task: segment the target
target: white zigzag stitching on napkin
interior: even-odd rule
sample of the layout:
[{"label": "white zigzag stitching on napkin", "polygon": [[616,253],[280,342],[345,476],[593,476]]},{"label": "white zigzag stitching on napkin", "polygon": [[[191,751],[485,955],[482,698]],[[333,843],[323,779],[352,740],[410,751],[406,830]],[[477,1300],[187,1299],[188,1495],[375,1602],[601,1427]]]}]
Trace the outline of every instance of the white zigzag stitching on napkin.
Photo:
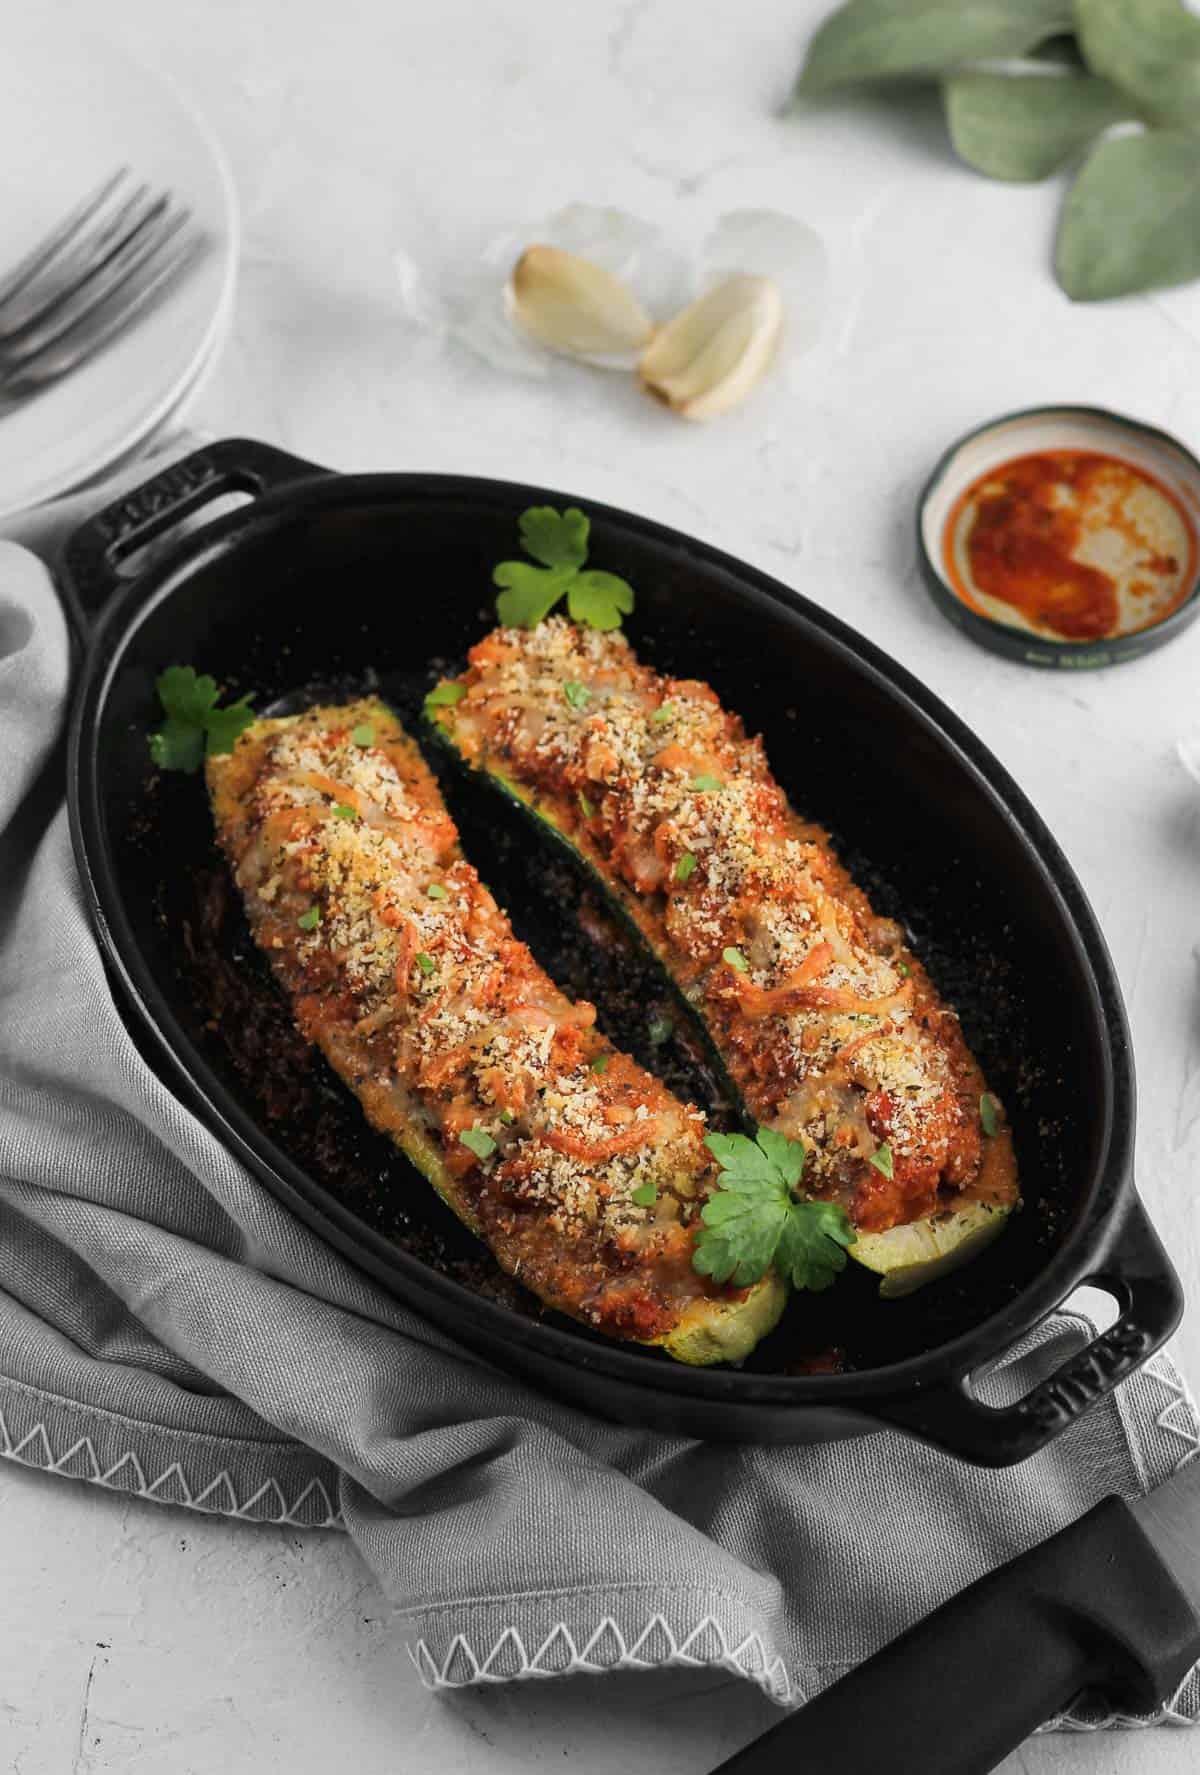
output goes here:
[{"label": "white zigzag stitching on napkin", "polygon": [[[669,1668],[722,1668],[756,1682],[772,1699],[786,1706],[800,1706],[808,1696],[794,1691],[781,1657],[768,1655],[760,1635],[752,1632],[733,1647],[717,1619],[707,1614],[680,1642],[663,1616],[656,1613],[630,1645],[617,1622],[606,1614],[580,1649],[565,1622],[557,1622],[531,1658],[516,1626],[505,1627],[484,1659],[479,1657],[464,1634],[456,1634],[439,1666],[424,1638],[408,1643],[406,1649],[423,1685],[430,1691],[451,1690],[480,1684],[552,1678],[572,1675]],[[1164,1724],[1190,1725],[1193,1719],[1179,1705],[1192,1678],[1190,1674],[1155,1714],[1138,1718],[1112,1710],[1089,1718],[1067,1712],[1039,1728],[1039,1734],[1059,1730],[1086,1733],[1116,1728],[1141,1729]],[[658,1634],[666,1655],[642,1655],[648,1638]],[[711,1649],[701,1654],[691,1649],[707,1635]],[[594,1655],[606,1637],[610,1643],[603,1658]]]},{"label": "white zigzag stitching on napkin", "polygon": [[424,1637],[407,1645],[408,1654],[424,1686],[431,1690],[455,1689],[475,1684],[670,1667],[723,1668],[754,1681],[772,1698],[786,1705],[792,1700],[790,1681],[782,1658],[768,1650],[758,1632],[733,1642],[713,1615],[707,1614],[680,1640],[662,1614],[657,1612],[631,1641],[611,1615],[605,1615],[581,1646],[563,1621],[556,1624],[531,1656],[517,1627],[506,1626],[485,1656],[480,1659],[463,1633],[455,1635],[439,1667]]},{"label": "white zigzag stitching on napkin", "polygon": [[1082,1734],[1113,1729],[1130,1729],[1137,1730],[1164,1725],[1191,1726],[1195,1724],[1194,1716],[1184,1710],[1180,1704],[1185,1693],[1194,1680],[1195,1670],[1188,1673],[1170,1698],[1164,1702],[1156,1712],[1143,1716],[1131,1716],[1109,1708],[1092,1716],[1082,1716],[1067,1712],[1038,1729],[1038,1734],[1058,1730]]},{"label": "white zigzag stitching on napkin", "polygon": [[1159,1382],[1171,1396],[1156,1420],[1156,1426],[1165,1436],[1174,1438],[1179,1445],[1175,1471],[1200,1454],[1200,1431],[1193,1404],[1184,1384],[1165,1353],[1160,1350],[1146,1365],[1144,1372]]},{"label": "white zigzag stitching on napkin", "polygon": [[[316,1528],[344,1528],[344,1523],[324,1484],[314,1476],[289,1506],[277,1479],[269,1478],[240,1504],[228,1469],[222,1471],[197,1491],[176,1460],[149,1483],[138,1455],[130,1450],[104,1469],[89,1436],[79,1437],[62,1455],[54,1456],[44,1424],[38,1423],[15,1443],[0,1409],[0,1456],[36,1469],[76,1479],[152,1501],[263,1523]],[[323,1514],[299,1513],[314,1500]]]},{"label": "white zigzag stitching on napkin", "polygon": [[[620,1670],[674,1667],[721,1668],[756,1681],[770,1697],[786,1705],[799,1705],[807,1697],[794,1690],[782,1658],[768,1650],[759,1634],[750,1634],[733,1646],[718,1621],[708,1614],[680,1641],[662,1615],[656,1613],[630,1644],[617,1623],[606,1614],[580,1647],[564,1622],[557,1622],[531,1657],[516,1625],[506,1626],[482,1658],[463,1634],[456,1634],[439,1666],[424,1637],[407,1644],[407,1652],[425,1688],[447,1691],[472,1685]],[[1190,1396],[1164,1351],[1147,1363],[1143,1374],[1159,1383],[1170,1396],[1154,1421],[1159,1431],[1179,1444],[1175,1470],[1200,1455],[1200,1429]],[[1155,1714],[1140,1719],[1114,1711],[1089,1717],[1068,1712],[1040,1729],[1088,1732],[1111,1728],[1140,1728],[1163,1724],[1190,1725],[1191,1717],[1179,1704],[1196,1675],[1192,1672]],[[658,1644],[648,1656],[648,1641],[658,1635]],[[707,1636],[707,1649],[698,1649]]]}]

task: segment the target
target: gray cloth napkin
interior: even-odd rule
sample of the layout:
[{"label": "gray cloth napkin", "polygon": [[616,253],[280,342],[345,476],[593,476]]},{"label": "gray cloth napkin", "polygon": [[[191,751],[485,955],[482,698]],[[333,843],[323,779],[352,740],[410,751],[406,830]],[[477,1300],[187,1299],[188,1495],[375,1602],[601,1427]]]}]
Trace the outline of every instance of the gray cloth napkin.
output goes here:
[{"label": "gray cloth napkin", "polygon": [[[143,1063],[114,1008],[80,895],[64,811],[61,734],[68,694],[67,637],[49,576],[34,554],[0,541],[0,1455],[153,1500],[260,1521],[349,1531],[391,1600],[416,1671],[434,1688],[570,1672],[677,1665],[720,1667],[752,1679],[781,1704],[800,1702],[981,1572],[1064,1525],[1109,1491],[1136,1494],[1200,1451],[1197,1413],[1172,1362],[1163,1354],[1051,1448],[1015,1472],[979,1472],[890,1433],[805,1449],[716,1446],[615,1426],[544,1398],[454,1344],[327,1249],[239,1166]],[[1092,1333],[1086,1320],[1062,1315],[1039,1330],[995,1383],[1012,1395]],[[1198,1670],[1157,1718],[1192,1719],[1200,1710]],[[1072,1723],[1115,1723],[1099,1704]]]}]

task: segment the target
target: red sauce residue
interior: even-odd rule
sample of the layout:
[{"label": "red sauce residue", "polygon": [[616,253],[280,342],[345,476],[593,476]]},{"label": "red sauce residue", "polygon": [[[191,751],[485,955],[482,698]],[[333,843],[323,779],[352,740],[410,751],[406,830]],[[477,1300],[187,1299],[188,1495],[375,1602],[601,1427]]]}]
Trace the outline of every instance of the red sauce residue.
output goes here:
[{"label": "red sauce residue", "polygon": [[[1120,612],[1116,584],[1107,573],[1075,558],[1091,496],[1103,485],[1118,496],[1106,507],[1105,526],[1121,530],[1138,545],[1143,539],[1122,512],[1123,497],[1149,485],[1179,512],[1194,546],[1194,529],[1176,498],[1155,476],[1126,461],[1096,452],[1057,450],[1019,457],[980,476],[957,500],[946,526],[946,560],[954,590],[970,605],[975,603],[954,559],[954,544],[967,506],[976,508],[964,546],[971,579],[976,589],[1015,608],[1034,625],[1069,640],[1092,640],[1111,635],[1118,628]],[[1175,576],[1180,565],[1173,555],[1150,553],[1138,563],[1141,572]]]}]

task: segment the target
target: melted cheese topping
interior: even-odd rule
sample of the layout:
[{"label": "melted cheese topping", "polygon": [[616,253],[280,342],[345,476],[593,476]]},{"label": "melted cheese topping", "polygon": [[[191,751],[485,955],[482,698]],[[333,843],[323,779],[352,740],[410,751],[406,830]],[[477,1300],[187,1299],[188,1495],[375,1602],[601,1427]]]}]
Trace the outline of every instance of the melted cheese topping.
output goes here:
[{"label": "melted cheese topping", "polygon": [[[553,1304],[619,1336],[660,1336],[688,1305],[706,1297],[739,1298],[697,1276],[689,1263],[697,1209],[718,1175],[703,1142],[704,1119],[595,1031],[593,1006],[568,1002],[538,966],[457,846],[457,834],[419,753],[381,704],[367,702],[251,726],[230,758],[209,761],[218,833],[235,867],[253,930],[293,999],[298,1022],[359,1094],[372,1119],[411,1150],[414,1134],[436,1150],[457,1210],[483,1233],[502,1263]],[[365,723],[374,730],[371,745],[355,744],[352,730]]]},{"label": "melted cheese topping", "polygon": [[838,862],[824,833],[795,817],[761,750],[703,682],[662,677],[636,659],[625,638],[551,618],[532,630],[496,630],[471,652],[463,700],[436,713],[466,758],[509,780],[563,830],[611,883],[706,1022],[753,1115],[761,1122],[804,1141],[809,1150],[806,1187],[844,1202],[861,1228],[875,1231],[928,1214],[969,1193],[1015,1198],[1012,1168],[984,1167],[978,1109],[984,1083],[952,1012],[943,1006],[896,924],[878,917]]}]

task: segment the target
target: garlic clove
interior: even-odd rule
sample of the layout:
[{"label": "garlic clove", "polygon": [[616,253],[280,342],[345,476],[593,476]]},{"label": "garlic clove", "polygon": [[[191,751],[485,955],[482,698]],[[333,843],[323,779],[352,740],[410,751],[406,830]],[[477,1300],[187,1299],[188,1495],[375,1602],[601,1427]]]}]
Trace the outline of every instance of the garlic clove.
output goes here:
[{"label": "garlic clove", "polygon": [[508,315],[523,332],[551,350],[590,362],[632,369],[640,351],[653,336],[653,323],[627,286],[611,273],[587,259],[553,246],[533,245],[518,259],[506,287]]},{"label": "garlic clove", "polygon": [[705,420],[727,411],[747,396],[761,378],[775,353],[783,325],[783,302],[777,285],[769,278],[740,274],[727,279],[681,311],[655,335],[639,361],[638,376],[646,389],[686,419]]}]

